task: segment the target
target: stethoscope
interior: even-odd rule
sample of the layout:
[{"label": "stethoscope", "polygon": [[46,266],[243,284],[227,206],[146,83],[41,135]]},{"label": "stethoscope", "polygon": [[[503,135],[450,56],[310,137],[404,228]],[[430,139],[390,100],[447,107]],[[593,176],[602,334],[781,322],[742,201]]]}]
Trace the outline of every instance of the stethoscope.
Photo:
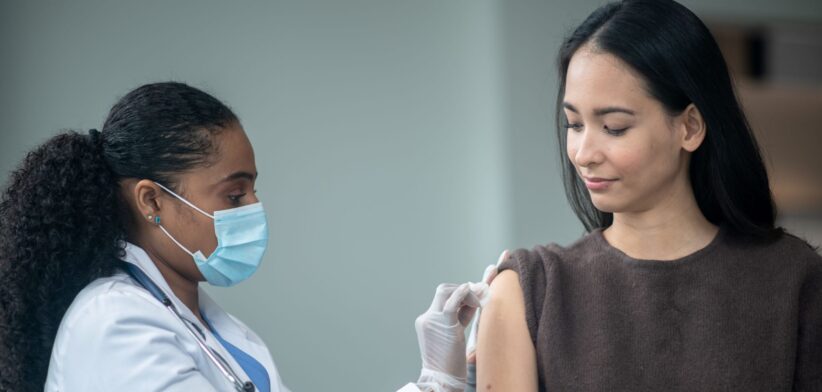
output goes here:
[{"label": "stethoscope", "polygon": [[242,382],[240,378],[222,356],[205,344],[205,335],[197,325],[183,318],[167,295],[141,270],[136,266],[130,263],[124,262],[123,268],[129,275],[158,300],[175,316],[184,324],[189,332],[206,355],[235,388],[238,392],[251,392],[255,391],[255,385],[250,381]]}]

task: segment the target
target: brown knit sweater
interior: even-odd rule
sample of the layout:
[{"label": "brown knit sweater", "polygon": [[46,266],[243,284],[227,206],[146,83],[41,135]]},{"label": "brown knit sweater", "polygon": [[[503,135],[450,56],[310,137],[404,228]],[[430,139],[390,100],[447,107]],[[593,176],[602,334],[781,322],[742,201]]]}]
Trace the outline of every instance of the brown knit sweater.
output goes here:
[{"label": "brown knit sweater", "polygon": [[787,234],[767,245],[746,243],[720,228],[719,234],[708,246],[686,257],[671,261],[650,261],[633,259],[607,243],[600,229],[591,232],[569,247],[552,244],[513,252],[500,268],[518,271],[526,306],[526,321],[536,349],[540,391],[822,391],[822,258],[802,240]]}]

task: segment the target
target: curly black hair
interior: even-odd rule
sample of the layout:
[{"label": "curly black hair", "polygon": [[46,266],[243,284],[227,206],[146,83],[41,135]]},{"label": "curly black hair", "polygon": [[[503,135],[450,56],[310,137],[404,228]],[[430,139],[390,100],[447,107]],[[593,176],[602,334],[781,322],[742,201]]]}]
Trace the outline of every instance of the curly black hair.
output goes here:
[{"label": "curly black hair", "polygon": [[126,178],[151,179],[174,187],[176,175],[200,166],[208,165],[217,149],[211,136],[239,120],[227,106],[207,93],[182,83],[165,82],[144,85],[128,93],[113,106],[101,132],[93,130],[86,134],[69,131],[59,134],[29,153],[10,179],[0,199],[0,390],[42,391],[46,379],[52,347],[61,319],[76,295],[92,280],[114,274],[119,258],[123,256],[131,215],[121,195],[120,180]]}]

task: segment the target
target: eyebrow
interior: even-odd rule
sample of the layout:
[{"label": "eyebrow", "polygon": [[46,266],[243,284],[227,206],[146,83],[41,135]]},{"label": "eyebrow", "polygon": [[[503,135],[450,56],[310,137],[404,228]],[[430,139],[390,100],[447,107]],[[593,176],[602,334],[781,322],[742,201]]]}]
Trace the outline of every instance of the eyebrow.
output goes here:
[{"label": "eyebrow", "polygon": [[[626,108],[615,106],[607,106],[609,107],[599,108],[594,110],[594,114],[597,116],[603,116],[607,114],[616,113],[622,113],[630,115],[636,115],[635,111]],[[579,114],[579,110],[571,104],[567,102],[563,102],[563,107],[575,113]]]},{"label": "eyebrow", "polygon": [[227,176],[220,180],[217,184],[239,179],[247,179],[253,182],[257,176],[257,172],[253,173],[242,171],[238,171]]}]

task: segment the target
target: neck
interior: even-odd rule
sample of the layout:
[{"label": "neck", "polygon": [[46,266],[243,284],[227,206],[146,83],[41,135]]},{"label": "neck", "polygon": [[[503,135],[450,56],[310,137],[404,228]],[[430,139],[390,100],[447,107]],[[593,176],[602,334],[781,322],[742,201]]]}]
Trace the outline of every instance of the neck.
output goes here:
[{"label": "neck", "polygon": [[706,219],[699,208],[689,183],[686,180],[683,187],[651,208],[643,211],[614,213],[613,224],[602,233],[611,245],[633,258],[651,260],[675,260],[695,252],[707,246],[716,236],[718,228]]},{"label": "neck", "polygon": [[137,244],[145,250],[158,269],[175,296],[206,326],[199,309],[199,301],[198,282],[188,279],[177,271],[164,259],[150,249],[139,244]]}]

